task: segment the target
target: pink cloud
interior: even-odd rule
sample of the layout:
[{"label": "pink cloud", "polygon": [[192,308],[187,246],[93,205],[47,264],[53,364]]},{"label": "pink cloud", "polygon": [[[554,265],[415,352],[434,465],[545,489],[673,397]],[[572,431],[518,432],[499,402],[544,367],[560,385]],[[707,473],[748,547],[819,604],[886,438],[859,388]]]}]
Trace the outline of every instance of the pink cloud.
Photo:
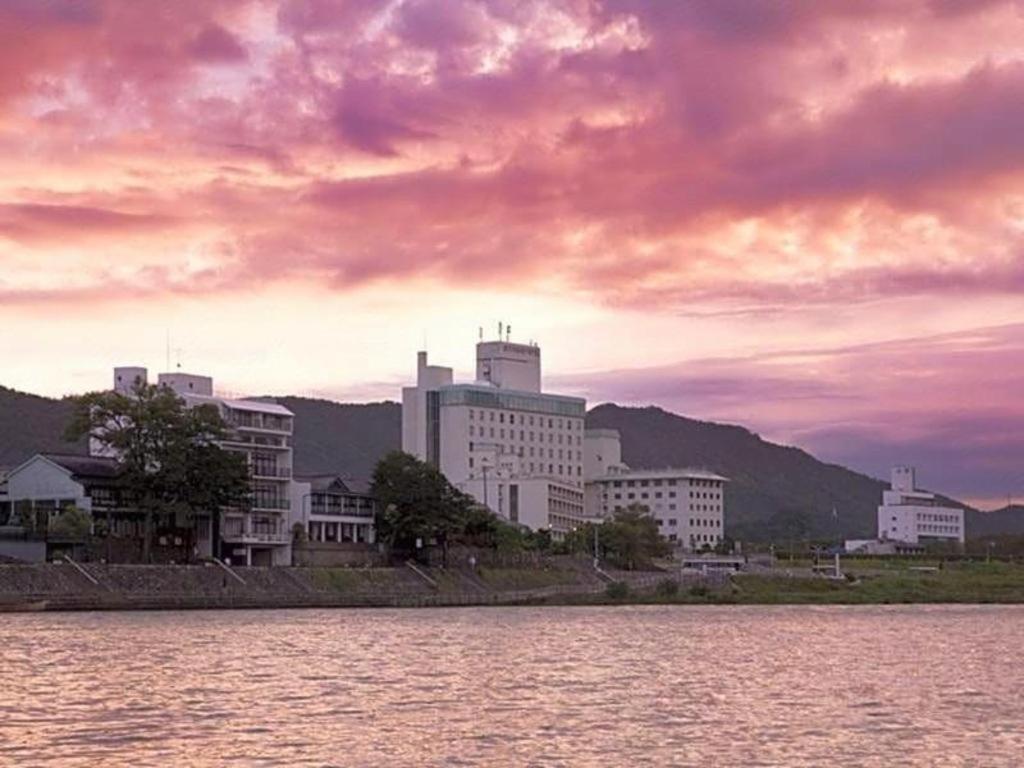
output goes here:
[{"label": "pink cloud", "polygon": [[[1019,284],[1019,264],[1012,255],[1014,196],[1024,173],[1024,55],[993,60],[983,38],[955,66],[935,67],[922,51],[941,30],[965,29],[962,51],[981,30],[1009,27],[1006,2],[967,7],[921,0],[896,3],[744,3],[531,2],[514,7],[476,2],[341,3],[329,0],[131,5],[95,1],[71,11],[18,2],[1,10],[32,35],[0,31],[0,56],[12,78],[0,87],[0,110],[36,134],[34,143],[13,143],[56,172],[88,161],[147,176],[149,199],[118,185],[82,193],[73,205],[112,211],[105,224],[81,212],[82,228],[117,230],[111,217],[126,211],[121,227],[157,226],[166,216],[203,220],[247,259],[255,280],[306,273],[334,276],[337,289],[380,276],[429,275],[470,285],[489,280],[486,262],[498,259],[524,281],[552,277],[613,305],[674,305],[684,298],[755,302],[856,301],[875,294],[1013,291]],[[944,231],[943,251],[930,260],[916,256],[922,247],[906,234],[903,255],[888,253],[888,234],[922,213]],[[75,222],[72,212],[46,217],[7,209],[7,235],[43,239]],[[731,227],[755,218],[765,233],[732,249],[720,246]],[[844,237],[864,250],[863,263],[825,270]],[[878,31],[904,26],[915,51],[879,49]],[[796,217],[805,231],[802,253],[784,254],[779,244]],[[343,169],[372,161],[394,163],[385,171],[340,180]],[[51,202],[29,182],[7,206]],[[232,77],[213,87],[204,65],[232,63]],[[878,223],[847,224],[850,212],[867,204]],[[40,115],[28,109],[32,97],[59,103]],[[903,66],[927,73],[895,79],[886,74]],[[273,10],[257,40],[252,19]],[[776,261],[786,271],[778,281],[764,278]]]}]

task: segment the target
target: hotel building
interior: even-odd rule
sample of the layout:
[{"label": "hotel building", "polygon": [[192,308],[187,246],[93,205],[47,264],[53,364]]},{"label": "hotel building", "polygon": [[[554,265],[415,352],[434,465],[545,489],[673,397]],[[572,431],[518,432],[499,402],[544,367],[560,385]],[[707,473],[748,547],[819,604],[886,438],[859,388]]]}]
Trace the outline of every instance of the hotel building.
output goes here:
[{"label": "hotel building", "polygon": [[658,523],[659,532],[682,551],[694,551],[718,545],[724,536],[724,488],[727,478],[701,469],[653,469],[633,470],[622,462],[620,435],[616,430],[596,429],[585,432],[586,506],[589,516],[606,518],[635,504],[645,507]]},{"label": "hotel building", "polygon": [[437,467],[454,486],[469,494],[503,518],[535,529],[549,529],[556,538],[584,522],[584,470],[583,447],[585,399],[541,392],[541,348],[505,341],[480,342],[476,348],[476,382],[456,384],[451,368],[428,364],[426,351],[418,353],[416,385],[402,389],[402,449]]},{"label": "hotel building", "polygon": [[[216,555],[239,565],[290,565],[292,537],[290,523],[292,517],[293,415],[291,411],[275,403],[258,400],[226,398],[214,395],[213,378],[178,372],[158,374],[158,384],[174,391],[191,407],[207,404],[215,406],[228,426],[231,434],[220,444],[222,448],[244,456],[249,468],[252,485],[251,505],[249,509],[222,509],[218,546],[214,546],[213,516],[200,517],[197,522],[197,536],[200,556]],[[114,369],[114,390],[123,394],[131,394],[137,382],[147,383],[147,369],[138,367],[122,367]],[[104,452],[95,444],[89,447],[94,456]]]},{"label": "hotel building", "polygon": [[916,489],[915,468],[907,466],[897,466],[892,469],[891,480],[891,490],[883,491],[883,502],[878,508],[878,535],[880,540],[889,540],[913,544],[935,541],[965,542],[964,509],[945,506],[934,494]]}]

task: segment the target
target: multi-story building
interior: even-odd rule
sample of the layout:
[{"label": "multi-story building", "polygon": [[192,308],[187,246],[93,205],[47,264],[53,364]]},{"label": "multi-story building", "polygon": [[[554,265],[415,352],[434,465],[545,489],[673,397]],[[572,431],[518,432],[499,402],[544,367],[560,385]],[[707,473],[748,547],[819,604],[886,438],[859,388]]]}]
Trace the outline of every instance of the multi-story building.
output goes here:
[{"label": "multi-story building", "polygon": [[[201,516],[197,521],[197,536],[200,556],[220,556],[240,565],[289,565],[291,561],[292,476],[293,454],[292,442],[294,417],[291,411],[275,403],[260,400],[228,398],[214,395],[213,378],[178,372],[158,374],[158,384],[170,388],[191,407],[207,404],[215,406],[230,429],[230,434],[221,444],[222,448],[243,455],[249,467],[252,484],[251,506],[247,509],[224,509],[220,517],[219,541],[214,543],[213,516]],[[146,368],[126,367],[114,370],[114,391],[131,394],[136,383],[148,381]]]},{"label": "multi-story building", "polygon": [[296,518],[294,522],[302,522],[309,541],[318,542],[353,543],[373,544],[375,540],[374,516],[375,512],[375,503],[368,486],[364,483],[331,475],[296,477],[292,487],[293,500],[292,507]]},{"label": "multi-story building", "polygon": [[890,540],[912,544],[925,543],[930,541],[965,542],[964,509],[947,506],[933,494],[916,488],[914,467],[898,466],[892,469],[891,480],[891,490],[883,491],[883,502],[878,508],[878,535],[880,540]]},{"label": "multi-story building", "polygon": [[586,503],[588,516],[606,518],[633,505],[641,505],[657,521],[659,530],[664,537],[683,550],[694,551],[718,545],[724,536],[724,488],[727,478],[701,469],[653,469],[633,470],[622,462],[620,438],[617,430],[600,429],[585,431]]},{"label": "multi-story building", "polygon": [[585,399],[541,392],[541,356],[539,346],[499,341],[479,342],[476,351],[476,382],[455,384],[452,369],[428,364],[426,351],[418,353],[416,386],[403,388],[402,449],[438,467],[448,480],[502,517],[537,530],[548,529],[557,537],[584,522],[583,485],[583,446]]}]

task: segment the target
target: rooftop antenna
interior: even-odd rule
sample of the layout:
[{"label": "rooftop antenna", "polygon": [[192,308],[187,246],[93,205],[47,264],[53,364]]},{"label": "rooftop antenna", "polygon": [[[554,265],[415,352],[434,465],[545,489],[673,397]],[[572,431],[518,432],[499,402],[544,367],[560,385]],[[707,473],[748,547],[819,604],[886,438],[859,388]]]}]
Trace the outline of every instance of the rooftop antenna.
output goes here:
[{"label": "rooftop antenna", "polygon": [[479,326],[479,341],[483,343],[484,337],[484,331],[483,326]]},{"label": "rooftop antenna", "polygon": [[499,320],[498,327],[498,340],[500,341],[503,335],[503,322]]},{"label": "rooftop antenna", "polygon": [[512,326],[508,325],[506,327],[506,341],[510,341],[511,327]]}]

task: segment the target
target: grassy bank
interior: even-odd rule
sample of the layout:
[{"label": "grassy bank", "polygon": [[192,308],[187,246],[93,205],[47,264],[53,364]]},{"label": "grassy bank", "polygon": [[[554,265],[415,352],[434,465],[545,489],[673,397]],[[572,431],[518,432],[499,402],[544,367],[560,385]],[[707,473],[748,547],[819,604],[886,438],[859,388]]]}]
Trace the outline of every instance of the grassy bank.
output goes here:
[{"label": "grassy bank", "polygon": [[843,566],[851,579],[837,580],[808,576],[801,572],[791,571],[792,575],[786,575],[786,568],[769,575],[739,574],[716,585],[682,585],[674,589],[667,582],[649,593],[615,592],[575,598],[572,602],[605,604],[610,603],[695,604],[892,604],[925,603],[1024,603],[1024,565],[1004,563],[967,563],[947,565],[937,570],[919,570],[920,565],[884,564],[873,562],[863,566]]}]

